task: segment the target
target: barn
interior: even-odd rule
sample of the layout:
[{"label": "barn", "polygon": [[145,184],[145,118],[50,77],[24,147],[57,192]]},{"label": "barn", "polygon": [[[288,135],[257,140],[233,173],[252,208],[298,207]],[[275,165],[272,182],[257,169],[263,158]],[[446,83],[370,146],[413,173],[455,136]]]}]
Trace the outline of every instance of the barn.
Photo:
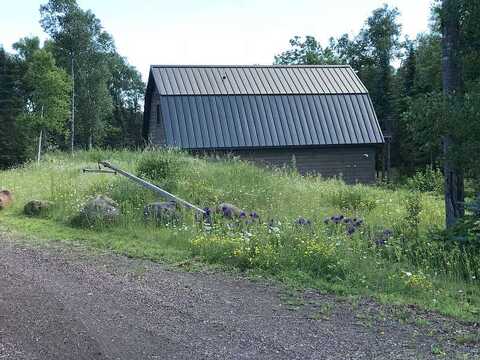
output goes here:
[{"label": "barn", "polygon": [[161,146],[182,148],[195,153],[201,152],[223,154],[230,153],[255,162],[279,166],[290,164],[295,165],[302,174],[313,173],[328,177],[341,177],[348,183],[371,183],[375,181],[375,153],[385,141],[367,90],[350,66],[151,66],[145,100],[143,135],[150,143]]}]

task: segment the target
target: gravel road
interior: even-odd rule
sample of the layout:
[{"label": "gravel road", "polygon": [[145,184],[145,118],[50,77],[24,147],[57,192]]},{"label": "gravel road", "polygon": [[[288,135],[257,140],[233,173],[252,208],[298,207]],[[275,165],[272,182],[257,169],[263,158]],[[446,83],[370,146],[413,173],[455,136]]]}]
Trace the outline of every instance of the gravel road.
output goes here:
[{"label": "gravel road", "polygon": [[240,276],[209,271],[189,272],[170,266],[126,258],[107,253],[99,253],[76,246],[59,245],[37,246],[9,234],[0,234],[0,359],[32,359],[50,360],[103,359],[401,359],[447,357],[480,358],[478,344],[461,344],[453,340],[455,336],[480,331],[476,325],[464,324],[414,309],[401,310],[381,307],[369,300],[348,301],[310,291],[296,292],[262,281],[251,281]]}]

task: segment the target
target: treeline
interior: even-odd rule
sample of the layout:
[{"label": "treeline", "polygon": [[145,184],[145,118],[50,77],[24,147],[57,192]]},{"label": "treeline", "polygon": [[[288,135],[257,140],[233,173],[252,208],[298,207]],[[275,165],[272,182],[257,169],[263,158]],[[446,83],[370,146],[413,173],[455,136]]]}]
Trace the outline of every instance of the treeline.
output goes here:
[{"label": "treeline", "polygon": [[142,103],[145,86],[138,71],[117,52],[112,36],[103,29],[100,21],[90,10],[86,11],[80,8],[75,0],[51,0],[40,8],[42,29],[50,36],[43,45],[37,37],[19,39],[13,46],[14,53],[8,53],[0,46],[0,167],[12,166],[34,156],[38,150],[38,138],[42,137],[42,147],[65,149],[89,148],[93,146],[114,147],[134,147],[142,142]]},{"label": "treeline", "polygon": [[[324,48],[311,36],[293,38],[288,49],[275,57],[275,64],[347,64],[353,67],[368,88],[378,116],[385,134],[392,136],[392,166],[407,175],[427,166],[440,167],[444,160],[441,138],[446,134],[452,136],[454,145],[447,154],[466,175],[477,182],[480,177],[480,106],[480,21],[480,1],[451,0],[452,10],[442,9],[442,5],[438,0],[432,4],[430,31],[418,35],[416,39],[409,39],[402,36],[398,10],[386,5],[374,11],[356,36],[352,37],[346,34],[337,39],[332,38]],[[442,24],[447,16],[455,16],[458,24],[458,77],[462,85],[457,93],[445,98],[442,93]]]}]

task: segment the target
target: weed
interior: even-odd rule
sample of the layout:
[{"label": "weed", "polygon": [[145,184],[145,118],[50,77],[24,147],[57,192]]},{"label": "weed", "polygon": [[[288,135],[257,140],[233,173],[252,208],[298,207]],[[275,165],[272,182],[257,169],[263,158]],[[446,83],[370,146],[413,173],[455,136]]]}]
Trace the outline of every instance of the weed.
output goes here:
[{"label": "weed", "polygon": [[442,173],[440,169],[428,166],[423,170],[415,172],[415,175],[407,180],[407,185],[411,190],[416,191],[425,192],[429,192],[440,195],[443,194],[444,186],[444,178]]},{"label": "weed", "polygon": [[447,355],[446,354],[442,347],[438,344],[432,344],[431,347],[431,351],[432,355],[443,356]]},{"label": "weed", "polygon": [[[73,155],[60,153],[47,155],[42,162],[0,172],[0,187],[11,190],[17,200],[0,214],[2,227],[49,239],[84,243],[130,256],[160,261],[166,259],[178,263],[194,258],[213,264],[275,277],[287,283],[314,288],[356,298],[370,294],[387,303],[412,303],[465,319],[476,320],[480,311],[480,291],[478,285],[480,270],[480,256],[475,252],[468,251],[458,243],[448,243],[435,237],[444,220],[443,201],[430,193],[412,193],[403,189],[390,189],[361,185],[349,186],[338,180],[328,180],[311,176],[303,177],[294,171],[260,168],[232,157],[224,160],[193,157],[179,151],[166,149],[140,152],[95,150],[90,152],[78,152]],[[196,205],[214,208],[223,202],[235,204],[247,214],[259,214],[255,218],[229,219],[212,218],[212,224],[200,224],[187,209],[181,213],[182,222],[157,224],[144,221],[144,205],[160,200],[155,194],[136,185],[123,178],[109,174],[82,174],[81,169],[94,166],[98,160],[107,160],[123,169],[146,177]],[[114,226],[97,226],[87,229],[72,228],[71,222],[87,200],[96,195],[107,195],[119,205],[120,215]],[[22,215],[23,205],[31,199],[43,199],[52,202],[51,211],[43,218],[28,218]],[[323,222],[337,213],[338,220]],[[350,231],[351,225],[360,221],[361,225]]]},{"label": "weed", "polygon": [[455,336],[455,340],[458,344],[465,345],[480,345],[480,334],[476,333],[469,333],[467,334],[463,334]]}]

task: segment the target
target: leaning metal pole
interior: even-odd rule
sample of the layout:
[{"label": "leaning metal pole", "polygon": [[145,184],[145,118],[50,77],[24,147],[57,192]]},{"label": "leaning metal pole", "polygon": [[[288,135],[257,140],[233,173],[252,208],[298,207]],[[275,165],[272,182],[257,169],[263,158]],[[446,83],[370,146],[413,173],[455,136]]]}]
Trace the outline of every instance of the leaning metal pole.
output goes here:
[{"label": "leaning metal pole", "polygon": [[180,203],[188,208],[193,209],[202,214],[206,214],[204,210],[174,195],[165,190],[138,177],[132,174],[120,169],[106,161],[100,161],[99,164],[114,171],[114,172],[124,176],[142,186],[157,193],[166,198],[173,201]]}]

